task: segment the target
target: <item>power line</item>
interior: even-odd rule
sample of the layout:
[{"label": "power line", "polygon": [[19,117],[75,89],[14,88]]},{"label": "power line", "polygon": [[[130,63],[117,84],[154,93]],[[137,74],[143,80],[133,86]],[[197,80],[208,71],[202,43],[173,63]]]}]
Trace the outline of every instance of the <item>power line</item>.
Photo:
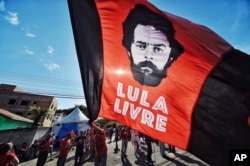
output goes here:
[{"label": "power line", "polygon": [[0,70],[0,83],[15,85],[21,89],[24,89],[25,92],[35,94],[53,96],[58,98],[79,99],[85,99],[84,96],[82,87],[82,83],[79,81],[75,81],[58,78],[53,78],[34,75],[30,75],[21,73],[19,73],[4,71]]}]

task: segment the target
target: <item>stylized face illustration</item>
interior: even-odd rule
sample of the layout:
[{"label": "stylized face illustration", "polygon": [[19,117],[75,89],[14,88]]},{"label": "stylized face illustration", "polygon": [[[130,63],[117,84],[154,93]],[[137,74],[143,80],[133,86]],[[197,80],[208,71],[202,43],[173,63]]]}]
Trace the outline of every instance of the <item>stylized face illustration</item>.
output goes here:
[{"label": "stylized face illustration", "polygon": [[157,86],[166,75],[166,65],[168,61],[171,50],[169,42],[167,38],[161,31],[157,30],[152,26],[146,26],[138,24],[134,31],[134,40],[131,45],[131,51],[129,54],[131,61],[131,67],[133,74],[134,78],[142,84],[153,86]]}]

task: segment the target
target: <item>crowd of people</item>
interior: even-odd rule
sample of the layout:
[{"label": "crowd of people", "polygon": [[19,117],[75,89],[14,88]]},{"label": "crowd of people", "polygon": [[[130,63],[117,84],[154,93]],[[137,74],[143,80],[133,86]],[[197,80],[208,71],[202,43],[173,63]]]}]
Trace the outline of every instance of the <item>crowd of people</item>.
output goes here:
[{"label": "crowd of people", "polygon": [[[154,161],[152,159],[153,150],[152,147],[152,143],[159,145],[160,151],[161,156],[166,159],[170,159],[168,158],[166,153],[166,149],[168,149],[168,152],[172,154],[173,157],[176,152],[175,150],[175,146],[171,145],[168,145],[168,148],[167,148],[165,143],[161,142],[139,132],[139,131],[132,129],[129,127],[125,125],[120,125],[118,126],[114,123],[112,127],[106,129],[106,136],[109,140],[108,143],[116,142],[115,143],[114,153],[118,153],[120,150],[121,154],[121,159],[123,163],[127,157],[127,150],[129,143],[130,142],[133,147],[134,151],[134,155],[138,158],[140,158],[140,155],[143,154],[142,145],[143,144],[147,145],[146,146],[146,160],[149,165],[154,165]],[[121,150],[118,146],[118,141],[121,141]],[[114,138],[113,140],[113,136],[114,134]]]},{"label": "crowd of people", "polygon": [[[56,159],[57,166],[64,166],[68,155],[71,150],[74,150],[74,165],[78,166],[82,165],[84,161],[92,161],[95,166],[105,166],[107,163],[108,153],[108,148],[107,144],[114,142],[115,144],[114,153],[121,153],[121,161],[124,162],[127,157],[127,149],[130,141],[133,147],[134,151],[134,155],[138,158],[143,152],[142,148],[142,144],[146,145],[147,161],[149,165],[153,165],[153,161],[151,157],[153,152],[152,149],[152,141],[159,145],[162,157],[167,159],[165,152],[165,143],[160,142],[149,137],[125,125],[118,125],[115,123],[110,127],[105,129],[101,128],[100,124],[94,121],[91,126],[91,128],[84,131],[80,131],[78,136],[78,131],[69,131],[63,139],[59,140],[58,136],[55,137],[53,133],[48,134],[45,139],[39,140],[35,140],[29,147],[25,141],[20,147],[14,146],[12,142],[5,143],[0,145],[0,166],[10,166],[18,165],[18,163],[37,158],[36,166],[43,166],[49,161]],[[169,146],[169,152],[175,153],[175,147],[170,145]],[[57,155],[53,156],[53,150]],[[122,143],[118,144],[119,140]]]}]

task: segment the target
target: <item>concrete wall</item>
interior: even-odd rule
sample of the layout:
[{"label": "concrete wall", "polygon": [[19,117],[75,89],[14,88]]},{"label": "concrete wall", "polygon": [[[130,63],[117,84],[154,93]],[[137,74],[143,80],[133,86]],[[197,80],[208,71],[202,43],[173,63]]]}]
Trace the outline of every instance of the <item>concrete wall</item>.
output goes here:
[{"label": "concrete wall", "polygon": [[51,128],[44,127],[40,127],[38,128],[34,128],[20,129],[16,129],[10,130],[0,131],[0,143],[9,142],[7,141],[12,141],[14,145],[20,146],[23,142],[26,142],[29,147],[33,142],[36,138],[37,139],[39,140],[44,138],[47,134],[51,132]]}]

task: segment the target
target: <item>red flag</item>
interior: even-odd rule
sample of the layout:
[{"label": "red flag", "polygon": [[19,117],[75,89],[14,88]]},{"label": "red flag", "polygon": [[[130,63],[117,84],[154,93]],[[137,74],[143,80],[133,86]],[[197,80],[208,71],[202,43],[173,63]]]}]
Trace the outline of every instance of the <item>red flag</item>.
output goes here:
[{"label": "red flag", "polygon": [[[208,75],[224,54],[232,48],[229,44],[207,28],[169,14],[164,14],[146,1],[96,1],[97,10],[100,18],[103,43],[103,56],[104,73],[101,100],[101,107],[99,116],[109,119],[118,121],[142,132],[152,137],[158,136],[158,140],[169,143],[186,150],[191,130],[191,117],[203,83]],[[199,34],[206,34],[201,38]]]},{"label": "red flag", "polygon": [[[198,119],[204,115],[207,115],[208,110],[197,108],[197,103],[209,109],[209,105],[204,104],[200,99],[204,96],[202,90],[211,73],[220,68],[225,55],[227,60],[235,56],[227,56],[235,53],[233,47],[211,30],[201,25],[195,24],[187,20],[159,10],[146,0],[126,1],[123,0],[109,1],[98,0],[94,1],[85,1],[69,0],[69,5],[72,24],[77,51],[83,82],[86,100],[91,120],[94,120],[98,116],[102,117],[122,123],[158,140],[178,147],[182,149],[187,150],[200,157],[208,163],[219,164],[223,163],[221,157],[213,161],[209,160],[211,156],[215,157],[216,153],[204,152],[198,151],[199,147],[195,142],[199,137],[202,138],[211,131],[212,127],[207,130],[205,123],[210,122],[209,119]],[[213,137],[208,136],[204,141],[204,145],[211,145],[207,142]],[[240,119],[250,116],[245,111]],[[245,134],[247,129],[242,130],[244,135],[249,138],[249,134]],[[200,132],[199,124],[204,125],[201,130],[206,132]],[[211,119],[219,114],[214,115],[212,113]],[[199,150],[206,149],[203,145]],[[250,62],[248,57],[246,63]],[[246,145],[245,140],[242,145]],[[238,128],[245,124],[242,123]],[[225,138],[224,134],[221,138]],[[219,149],[216,148],[213,152]]]}]

